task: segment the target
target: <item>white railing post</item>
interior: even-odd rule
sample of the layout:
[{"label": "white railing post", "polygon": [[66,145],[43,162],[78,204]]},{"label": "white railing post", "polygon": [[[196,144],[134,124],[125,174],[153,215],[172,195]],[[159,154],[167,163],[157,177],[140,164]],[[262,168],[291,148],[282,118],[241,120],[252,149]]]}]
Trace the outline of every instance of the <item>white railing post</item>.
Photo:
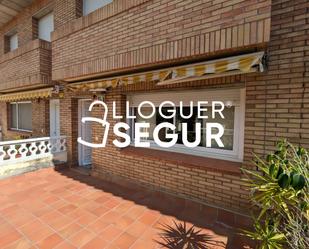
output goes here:
[{"label": "white railing post", "polygon": [[57,154],[66,152],[66,136],[61,136],[59,137],[45,137],[32,139],[18,140],[0,142],[0,166],[3,166],[9,164],[15,163],[26,162],[47,157],[53,157]]}]

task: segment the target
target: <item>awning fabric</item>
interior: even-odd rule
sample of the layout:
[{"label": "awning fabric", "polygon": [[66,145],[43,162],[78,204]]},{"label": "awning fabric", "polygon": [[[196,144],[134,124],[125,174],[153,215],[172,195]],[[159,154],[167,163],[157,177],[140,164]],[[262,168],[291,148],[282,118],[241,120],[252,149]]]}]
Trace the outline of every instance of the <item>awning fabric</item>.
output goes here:
[{"label": "awning fabric", "polygon": [[44,89],[34,90],[30,91],[26,91],[14,93],[12,93],[0,95],[0,101],[8,102],[13,101],[27,100],[31,99],[42,98],[48,98],[52,96],[52,94],[53,88],[46,88]]},{"label": "awning fabric", "polygon": [[144,72],[144,73],[133,74],[117,77],[107,78],[99,80],[69,84],[67,87],[72,90],[86,90],[107,88],[111,87],[114,88],[118,86],[133,84],[149,81],[158,81],[157,85],[162,85],[174,83],[185,80],[193,80],[226,76],[230,75],[241,74],[259,71],[263,72],[264,69],[263,64],[263,60],[264,52],[254,53],[231,57],[215,60],[207,61],[199,63],[167,68],[160,70]]}]

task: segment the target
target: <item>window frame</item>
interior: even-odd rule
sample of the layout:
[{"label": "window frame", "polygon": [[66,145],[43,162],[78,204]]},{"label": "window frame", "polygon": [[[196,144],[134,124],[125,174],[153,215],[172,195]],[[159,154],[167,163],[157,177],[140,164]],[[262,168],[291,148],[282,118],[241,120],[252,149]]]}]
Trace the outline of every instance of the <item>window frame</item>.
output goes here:
[{"label": "window frame", "polygon": [[[203,101],[205,100],[210,102],[214,100],[220,101],[221,99],[215,99],[210,97],[213,93],[217,92],[216,96],[222,96],[222,99],[226,99],[233,95],[232,99],[235,99],[235,92],[239,99],[235,102],[233,101],[235,109],[234,118],[233,148],[233,150],[225,150],[221,149],[200,147],[200,146],[193,148],[188,148],[183,145],[179,144],[175,144],[172,148],[165,148],[159,147],[154,141],[148,140],[146,141],[150,143],[150,149],[154,149],[172,152],[182,153],[186,154],[219,159],[238,162],[243,162],[244,146],[244,130],[245,108],[245,88],[239,89],[211,90],[191,91],[184,93],[192,97],[192,101]],[[145,100],[148,100],[146,96],[158,95],[159,100],[163,93],[154,93],[152,94],[132,94],[127,96],[130,104],[130,114],[134,116],[134,109],[136,105],[132,103],[134,99],[138,95]],[[131,128],[128,132],[128,134],[131,138],[131,146],[134,146],[134,126],[135,120],[131,119],[127,119],[127,123],[129,124]],[[199,99],[196,95],[201,96],[201,91],[206,94],[203,99]],[[174,101],[173,99],[164,99],[163,101],[167,100]],[[175,116],[173,121],[175,125]],[[211,100],[206,97],[209,96]],[[238,90],[238,94],[236,93]],[[169,94],[170,97],[170,91]]]},{"label": "window frame", "polygon": [[[19,104],[31,104],[32,106],[32,102],[30,101],[21,101],[19,102],[11,102],[9,103],[10,105],[10,130],[17,131],[28,132],[32,132],[33,130],[34,129],[29,130],[25,129],[20,129],[19,126]],[[12,105],[16,105],[16,127],[18,128],[13,128],[11,127],[12,125],[11,120],[12,116],[12,112],[11,107]]]},{"label": "window frame", "polygon": [[[52,35],[52,31],[53,33],[55,29],[54,12],[52,11],[51,11],[41,16],[36,19],[37,23],[37,35],[38,39],[49,42],[51,42],[52,38],[51,33]],[[49,17],[47,16],[52,16],[52,30],[49,34],[49,38],[51,39],[47,40],[42,37],[40,37],[40,24],[42,20],[43,19]]]},{"label": "window frame", "polygon": [[114,0],[107,0],[108,2],[103,5],[102,6],[92,10],[93,11],[91,11],[87,13],[86,14],[85,7],[85,1],[88,1],[86,0],[82,0],[82,16],[87,16],[97,10],[101,8],[103,8],[108,5],[112,3],[113,3]]}]

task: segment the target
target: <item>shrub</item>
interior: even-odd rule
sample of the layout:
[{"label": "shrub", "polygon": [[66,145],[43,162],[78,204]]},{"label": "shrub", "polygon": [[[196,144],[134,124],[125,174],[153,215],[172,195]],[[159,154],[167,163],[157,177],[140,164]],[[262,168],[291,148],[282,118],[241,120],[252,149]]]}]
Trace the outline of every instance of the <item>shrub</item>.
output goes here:
[{"label": "shrub", "polygon": [[285,141],[280,141],[277,146],[276,152],[267,156],[265,161],[256,156],[255,163],[257,170],[252,170],[242,169],[246,176],[245,180],[251,191],[251,198],[253,205],[257,207],[257,214],[253,215],[254,221],[254,231],[244,231],[244,234],[257,242],[260,249],[273,249],[282,248],[305,249],[309,248],[309,233],[308,229],[309,217],[309,152],[305,149],[301,147],[296,147]]}]

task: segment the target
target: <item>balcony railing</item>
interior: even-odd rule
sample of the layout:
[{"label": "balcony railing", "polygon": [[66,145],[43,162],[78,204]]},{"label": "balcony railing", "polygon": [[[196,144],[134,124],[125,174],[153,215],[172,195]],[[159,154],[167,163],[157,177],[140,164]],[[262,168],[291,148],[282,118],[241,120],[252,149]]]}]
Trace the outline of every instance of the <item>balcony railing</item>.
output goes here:
[{"label": "balcony railing", "polygon": [[0,166],[4,166],[14,164],[27,163],[33,161],[37,162],[41,159],[46,159],[52,161],[56,160],[62,162],[66,161],[66,136],[61,136],[59,137],[45,137],[32,139],[18,140],[0,142]]}]

